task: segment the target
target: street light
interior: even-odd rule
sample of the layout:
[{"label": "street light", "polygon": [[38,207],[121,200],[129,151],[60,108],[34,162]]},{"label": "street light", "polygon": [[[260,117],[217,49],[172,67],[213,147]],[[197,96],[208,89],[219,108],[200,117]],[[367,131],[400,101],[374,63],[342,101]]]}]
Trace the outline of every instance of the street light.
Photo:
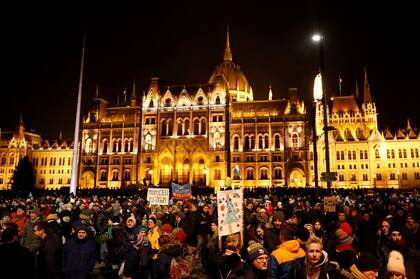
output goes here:
[{"label": "street light", "polygon": [[[329,148],[328,131],[327,106],[327,94],[323,88],[322,77],[324,74],[323,41],[323,36],[320,34],[315,34],[312,36],[312,40],[319,45],[319,56],[320,62],[319,60],[320,80],[320,89],[322,89],[318,92],[318,97],[322,96],[323,112],[323,123],[325,151],[326,168],[326,172],[330,174],[330,169]],[[330,189],[331,187],[331,181],[327,179],[327,188]]]}]

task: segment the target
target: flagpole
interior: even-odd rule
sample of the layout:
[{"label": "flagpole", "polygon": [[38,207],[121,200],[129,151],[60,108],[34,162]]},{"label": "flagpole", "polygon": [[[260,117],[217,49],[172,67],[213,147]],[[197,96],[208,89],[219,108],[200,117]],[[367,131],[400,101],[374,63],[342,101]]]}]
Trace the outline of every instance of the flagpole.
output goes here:
[{"label": "flagpole", "polygon": [[86,28],[84,31],[83,44],[81,62],[78,91],[77,106],[75,125],[74,136],[73,152],[72,165],[72,170],[70,190],[70,194],[76,195],[77,184],[78,163],[79,139],[80,121],[81,105],[82,85],[83,81],[84,59],[85,54],[86,36]]}]

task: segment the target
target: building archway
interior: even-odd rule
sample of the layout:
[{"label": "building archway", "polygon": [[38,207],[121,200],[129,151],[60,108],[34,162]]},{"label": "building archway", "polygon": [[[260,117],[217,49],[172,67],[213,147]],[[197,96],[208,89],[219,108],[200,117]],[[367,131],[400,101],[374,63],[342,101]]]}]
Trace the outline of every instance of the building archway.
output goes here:
[{"label": "building archway", "polygon": [[305,174],[302,169],[298,168],[293,168],[289,173],[288,182],[288,186],[291,187],[305,187],[306,183],[306,179]]},{"label": "building archway", "polygon": [[82,176],[81,183],[80,187],[83,189],[89,189],[94,188],[95,182],[95,177],[93,172],[91,171],[85,171]]}]

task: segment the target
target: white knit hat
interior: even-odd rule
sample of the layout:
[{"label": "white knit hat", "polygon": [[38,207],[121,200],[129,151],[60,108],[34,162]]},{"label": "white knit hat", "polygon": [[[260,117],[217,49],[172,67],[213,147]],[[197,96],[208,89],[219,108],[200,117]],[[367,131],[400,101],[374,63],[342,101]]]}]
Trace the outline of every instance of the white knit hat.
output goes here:
[{"label": "white knit hat", "polygon": [[395,250],[392,250],[389,254],[387,267],[387,271],[390,272],[394,272],[402,274],[405,276],[406,276],[406,274],[404,264],[404,260],[403,255],[399,252]]}]

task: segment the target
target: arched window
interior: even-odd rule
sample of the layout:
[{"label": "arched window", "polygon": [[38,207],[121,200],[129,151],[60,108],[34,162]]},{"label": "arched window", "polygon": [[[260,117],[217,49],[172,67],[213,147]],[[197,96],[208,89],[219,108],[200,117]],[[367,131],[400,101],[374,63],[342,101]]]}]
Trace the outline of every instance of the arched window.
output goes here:
[{"label": "arched window", "polygon": [[206,121],[207,120],[203,119],[201,121],[201,126],[200,133],[201,135],[205,135],[206,133]]},{"label": "arched window", "polygon": [[129,152],[129,142],[127,138],[124,142],[124,152]]},{"label": "arched window", "polygon": [[268,135],[265,135],[264,138],[264,148],[267,149],[269,148],[269,139]]},{"label": "arched window", "polygon": [[108,141],[106,140],[104,140],[103,143],[103,154],[107,154],[108,145]]},{"label": "arched window", "polygon": [[3,153],[1,161],[1,165],[6,165],[6,155],[4,154]]},{"label": "arched window", "polygon": [[337,160],[340,160],[340,153],[338,150],[336,153]]},{"label": "arched window", "polygon": [[356,151],[352,151],[353,159],[354,160],[356,160]]},{"label": "arched window", "polygon": [[246,135],[244,141],[244,150],[246,150],[246,151],[250,149],[250,145],[248,144],[250,144],[250,140],[248,135]]},{"label": "arched window", "polygon": [[173,120],[171,119],[169,119],[167,123],[168,123],[168,127],[167,136],[172,136],[173,134]]},{"label": "arched window", "polygon": [[263,137],[261,134],[258,139],[258,147],[259,149],[263,149]]},{"label": "arched window", "polygon": [[13,165],[15,160],[14,155],[15,154],[11,154],[10,161],[10,165]]},{"label": "arched window", "polygon": [[368,159],[368,154],[366,149],[364,152],[364,159]]},{"label": "arched window", "polygon": [[291,138],[292,140],[292,148],[298,148],[299,146],[299,138],[297,134],[295,133],[293,133]]},{"label": "arched window", "polygon": [[379,149],[375,149],[375,157],[376,159],[380,159],[380,156]]},{"label": "arched window", "polygon": [[124,180],[127,181],[131,181],[131,171],[129,170],[125,170],[124,173]]},{"label": "arched window", "polygon": [[184,124],[184,135],[189,135],[190,127],[189,119],[185,119]]},{"label": "arched window", "polygon": [[114,170],[113,172],[112,181],[118,181],[119,179],[119,174],[118,170]]},{"label": "arched window", "polygon": [[351,160],[352,159],[352,155],[351,151],[348,151],[348,160]]},{"label": "arched window", "polygon": [[255,138],[252,134],[252,136],[250,136],[250,147],[253,151],[255,148]]},{"label": "arched window", "polygon": [[215,102],[216,105],[220,104],[221,102],[219,95],[218,97],[217,95]]},{"label": "arched window", "polygon": [[221,180],[221,170],[219,169],[215,169],[214,172],[214,180]]},{"label": "arched window", "polygon": [[395,158],[395,151],[393,148],[391,151],[391,157],[394,158]]},{"label": "arched window", "polygon": [[165,118],[162,122],[161,131],[161,136],[163,137],[167,135],[167,122]]},{"label": "arched window", "polygon": [[346,159],[344,157],[344,151],[342,151],[340,152],[341,156],[341,160],[342,160]]},{"label": "arched window", "polygon": [[177,122],[177,134],[178,136],[182,136],[182,123],[181,119],[178,119]]},{"label": "arched window", "polygon": [[274,179],[282,179],[282,170],[281,168],[278,168],[274,169]]},{"label": "arched window", "polygon": [[399,158],[402,158],[402,150],[400,149],[398,150]]},{"label": "arched window", "polygon": [[264,168],[265,169],[260,169],[260,179],[268,179],[268,170]]},{"label": "arched window", "polygon": [[246,180],[254,180],[254,169],[250,168],[246,170]]},{"label": "arched window", "polygon": [[275,149],[280,149],[280,137],[281,136],[277,135],[275,137]]},{"label": "arched window", "polygon": [[193,133],[194,135],[198,135],[199,133],[199,120],[197,119],[195,119],[193,125]]},{"label": "arched window", "polygon": [[115,153],[117,152],[117,141],[115,140],[113,140],[112,145],[112,152]]},{"label": "arched window", "polygon": [[120,139],[119,139],[117,144],[118,148],[118,152],[121,152],[122,144]]},{"label": "arched window", "polygon": [[100,173],[100,181],[107,181],[108,177],[107,179],[107,171],[105,170],[101,170]]},{"label": "arched window", "polygon": [[129,143],[130,143],[130,150],[129,148],[130,152],[133,152],[133,148],[134,146],[132,138]]},{"label": "arched window", "polygon": [[234,150],[238,150],[239,148],[239,138],[240,137],[236,136],[234,138]]},{"label": "arched window", "polygon": [[153,100],[150,100],[149,105],[150,108],[154,107],[154,103]]}]

